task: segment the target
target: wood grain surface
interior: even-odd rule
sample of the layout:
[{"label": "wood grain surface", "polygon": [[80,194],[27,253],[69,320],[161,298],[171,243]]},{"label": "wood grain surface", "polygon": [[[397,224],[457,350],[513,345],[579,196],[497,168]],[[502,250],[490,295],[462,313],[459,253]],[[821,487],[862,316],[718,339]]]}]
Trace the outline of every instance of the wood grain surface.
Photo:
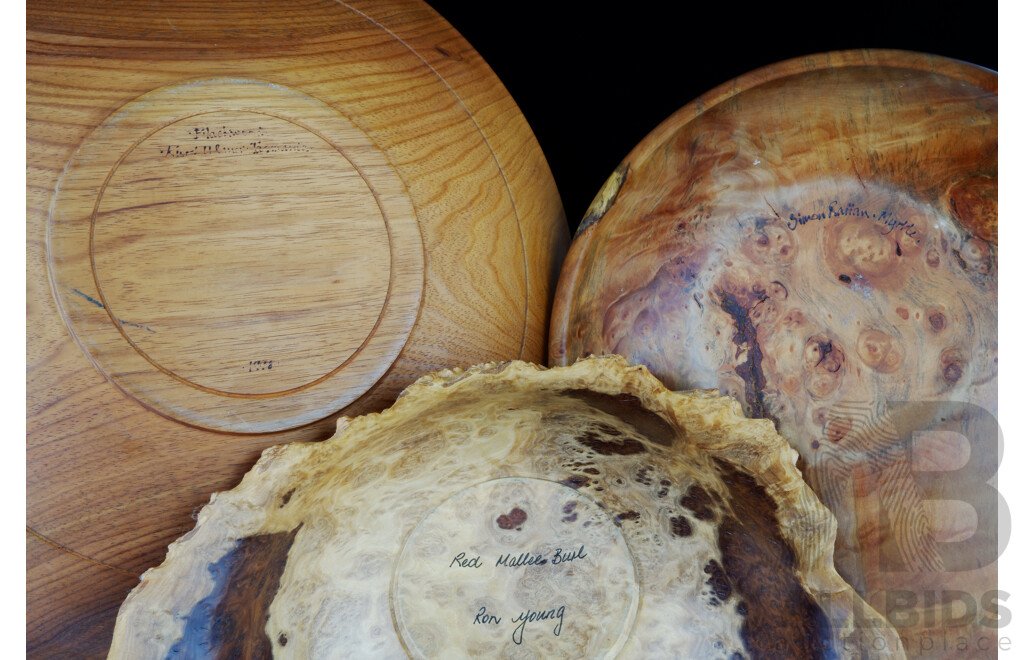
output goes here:
[{"label": "wood grain surface", "polygon": [[206,9],[187,2],[39,2],[27,7],[28,583],[28,652],[31,657],[99,657],[105,655],[117,607],[140,572],[162,560],[167,544],[195,524],[192,517],[214,491],[231,486],[269,444],[327,438],[337,417],[380,410],[417,376],[438,368],[501,359],[544,360],[548,308],[568,235],[557,190],[527,123],[492,71],[445,21],[422,2],[226,2]]},{"label": "wood grain surface", "polygon": [[839,577],[831,563],[836,520],[813,494],[795,467],[797,455],[767,420],[745,418],[737,401],[705,391],[670,392],[646,370],[611,356],[551,369],[522,362],[490,364],[426,375],[387,411],[347,421],[329,441],[269,448],[239,484],[202,510],[195,529],[169,547],[166,562],[146,573],[120,609],[110,658],[201,657],[346,658],[640,658],[802,660],[904,658],[896,632]]},{"label": "wood grain surface", "polygon": [[589,354],[617,353],[648,367],[672,388],[716,388],[738,399],[750,416],[770,419],[800,453],[804,476],[840,522],[835,561],[840,574],[899,629],[911,657],[984,657],[996,641],[996,468],[997,74],[952,60],[894,51],[845,51],[794,60],[753,72],[706,94],[670,117],[630,153],[596,198],[567,256],[552,315],[551,362],[564,365]]}]

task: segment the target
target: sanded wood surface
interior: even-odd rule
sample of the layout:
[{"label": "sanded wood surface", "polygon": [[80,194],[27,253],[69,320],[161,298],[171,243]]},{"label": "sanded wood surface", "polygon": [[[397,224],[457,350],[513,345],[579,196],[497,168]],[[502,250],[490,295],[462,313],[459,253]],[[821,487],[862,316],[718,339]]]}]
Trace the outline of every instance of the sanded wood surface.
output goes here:
[{"label": "sanded wood surface", "polygon": [[671,393],[646,370],[611,356],[551,369],[516,361],[426,375],[384,413],[345,421],[326,443],[297,443],[268,449],[240,484],[204,508],[193,531],[170,546],[166,562],[146,573],[119,613],[110,658],[229,657],[326,658],[756,658],[764,660],[888,659],[904,657],[895,631],[840,578],[831,564],[836,521],[802,480],[795,465],[798,456],[767,420],[745,418],[737,401],[705,391]]},{"label": "sanded wood surface", "polygon": [[835,560],[839,572],[898,627],[912,657],[982,657],[996,644],[996,495],[997,75],[990,71],[951,60],[903,52],[855,51],[801,58],[754,72],[707,93],[669,118],[631,152],[598,195],[567,255],[552,315],[551,362],[566,365],[587,354],[617,353],[646,366],[673,388],[716,388],[739,399],[748,415],[770,419],[801,454],[804,476],[840,521]]},{"label": "sanded wood surface", "polygon": [[537,143],[512,99],[476,52],[423,2],[229,2],[203,8],[187,2],[38,2],[27,7],[28,543],[46,551],[30,552],[28,650],[32,657],[104,655],[118,604],[137,575],[160,561],[167,544],[193,524],[192,515],[214,492],[235,482],[264,448],[277,442],[326,439],[338,415],[380,410],[419,375],[434,369],[498,359],[544,360],[547,312],[567,235],[558,194]]}]

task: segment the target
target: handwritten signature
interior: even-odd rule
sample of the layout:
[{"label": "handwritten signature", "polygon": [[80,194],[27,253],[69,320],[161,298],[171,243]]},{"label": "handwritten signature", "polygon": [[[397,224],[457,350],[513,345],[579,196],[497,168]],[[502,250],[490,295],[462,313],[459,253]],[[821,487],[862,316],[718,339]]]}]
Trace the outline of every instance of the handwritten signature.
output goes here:
[{"label": "handwritten signature", "polygon": [[842,205],[837,199],[829,203],[827,208],[813,213],[790,213],[786,227],[791,231],[810,222],[821,221],[841,217],[848,217],[863,218],[876,221],[888,229],[881,234],[886,235],[896,232],[900,232],[919,243],[918,231],[914,223],[901,219],[889,211],[871,212],[864,209],[849,201]]},{"label": "handwritten signature", "polygon": [[[525,631],[526,624],[533,622],[558,619],[551,632],[556,636],[560,636],[562,629],[565,612],[565,604],[545,610],[536,611],[529,609],[520,612],[510,623],[519,623],[513,630],[512,637],[514,644],[521,645]],[[486,606],[481,606],[474,618],[473,625],[500,625],[502,617],[487,612]]]},{"label": "handwritten signature", "polygon": [[191,147],[184,147],[178,144],[164,146],[159,149],[160,155],[164,157],[179,158],[220,155],[260,155],[293,152],[309,152],[310,148],[306,145],[286,143],[282,144],[265,144],[261,139],[243,145],[229,146],[218,143],[212,145],[208,144],[202,144]]}]

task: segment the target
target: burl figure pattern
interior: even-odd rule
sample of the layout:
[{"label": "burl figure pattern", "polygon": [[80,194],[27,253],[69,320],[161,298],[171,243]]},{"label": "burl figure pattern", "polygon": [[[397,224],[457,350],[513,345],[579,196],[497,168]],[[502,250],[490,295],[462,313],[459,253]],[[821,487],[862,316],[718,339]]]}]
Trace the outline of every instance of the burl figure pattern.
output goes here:
[{"label": "burl figure pattern", "polygon": [[[995,490],[979,498],[966,495],[995,475],[997,243],[997,75],[966,64],[911,53],[858,51],[803,58],[760,70],[714,90],[669,118],[629,155],[598,196],[569,251],[555,304],[550,349],[552,364],[569,364],[583,356],[616,353],[647,367],[672,389],[715,388],[737,399],[749,416],[769,419],[801,455],[803,475],[840,522],[835,566],[868,601],[885,613],[888,596],[898,591],[902,606],[890,614],[909,638],[936,628],[954,628],[974,651],[994,643],[994,623],[981,605],[996,586]],[[976,614],[949,622],[936,615],[943,591],[968,593]],[[972,506],[951,508],[937,502],[960,496]],[[939,658],[944,652],[938,644],[920,655]]]},{"label": "burl figure pattern", "polygon": [[337,436],[322,443],[296,443],[269,449],[236,489],[216,495],[200,514],[196,529],[170,546],[165,564],[147,572],[120,609],[111,658],[345,657],[648,658],[764,659],[769,660],[904,657],[895,631],[838,576],[831,563],[836,522],[799,477],[796,454],[766,421],[743,418],[738,402],[708,392],[670,393],[643,367],[630,366],[619,356],[550,369],[516,361],[423,377],[386,412],[342,421]]}]

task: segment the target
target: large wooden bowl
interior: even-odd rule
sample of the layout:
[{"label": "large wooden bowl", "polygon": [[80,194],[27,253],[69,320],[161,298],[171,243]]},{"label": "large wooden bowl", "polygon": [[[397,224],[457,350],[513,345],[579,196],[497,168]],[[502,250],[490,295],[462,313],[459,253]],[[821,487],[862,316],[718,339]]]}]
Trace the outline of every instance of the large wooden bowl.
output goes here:
[{"label": "large wooden bowl", "polygon": [[617,353],[649,368],[672,388],[716,388],[737,398],[750,416],[769,418],[801,454],[805,478],[840,520],[835,560],[840,573],[910,638],[910,655],[963,654],[962,637],[974,652],[995,646],[996,524],[997,495],[993,487],[996,461],[997,77],[993,72],[946,59],[902,52],[857,51],[826,54],[794,60],[753,72],[710,92],[672,115],[629,154],[596,199],[567,255],[554,306],[549,350],[552,364],[568,364],[587,354]]},{"label": "large wooden bowl", "polygon": [[146,573],[120,609],[110,659],[211,658],[489,658],[855,660],[903,658],[896,632],[839,577],[831,564],[835,522],[795,470],[796,453],[766,420],[746,419],[733,399],[704,391],[671,393],[644,368],[630,366],[619,356],[552,369],[516,362],[440,372],[419,380],[387,411],[340,422],[337,435],[323,443],[295,443],[268,449],[238,486],[211,499],[194,530],[170,546],[166,562]]},{"label": "large wooden bowl", "polygon": [[547,311],[568,236],[557,191],[538,145],[515,103],[477,53],[434,11],[418,0],[386,2],[92,2],[39,0],[27,6],[28,259],[28,649],[33,657],[101,656],[108,644],[117,605],[142,571],[160,561],[167,543],[194,524],[189,515],[214,491],[233,483],[263,448],[276,443],[327,438],[337,416],[382,409],[414,378],[436,368],[501,359],[544,360]]}]

